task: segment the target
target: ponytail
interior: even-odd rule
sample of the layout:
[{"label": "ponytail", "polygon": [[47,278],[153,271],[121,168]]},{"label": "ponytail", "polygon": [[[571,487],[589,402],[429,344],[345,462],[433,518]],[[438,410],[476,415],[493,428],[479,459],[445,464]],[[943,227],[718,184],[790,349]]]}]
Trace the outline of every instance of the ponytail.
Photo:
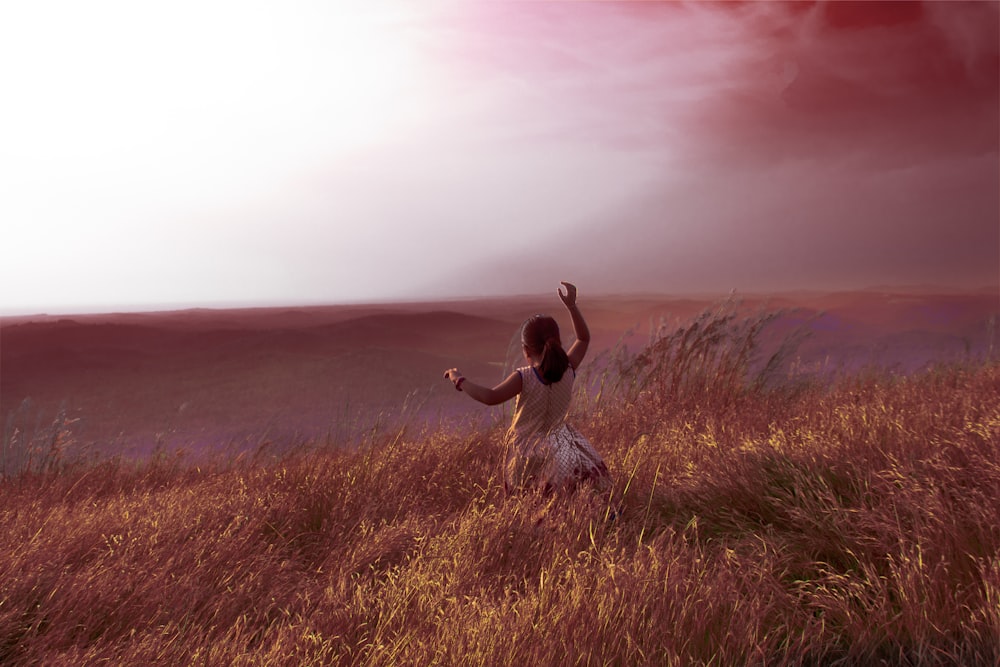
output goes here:
[{"label": "ponytail", "polygon": [[541,356],[541,361],[538,368],[539,373],[546,382],[551,384],[560,381],[569,366],[568,356],[562,346],[558,326],[555,320],[549,316],[537,315],[526,321],[522,328],[522,344],[534,353]]},{"label": "ponytail", "polygon": [[559,338],[549,338],[546,342],[544,347],[542,359],[539,367],[539,371],[544,379],[550,383],[560,382],[569,365],[568,355],[563,349]]}]

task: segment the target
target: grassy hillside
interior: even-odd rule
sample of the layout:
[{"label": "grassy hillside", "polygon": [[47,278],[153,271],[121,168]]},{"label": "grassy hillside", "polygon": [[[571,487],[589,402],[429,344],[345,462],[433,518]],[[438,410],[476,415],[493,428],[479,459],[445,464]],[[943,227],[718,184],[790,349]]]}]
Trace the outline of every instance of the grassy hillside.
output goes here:
[{"label": "grassy hillside", "polygon": [[140,465],[115,460],[20,473],[0,483],[0,664],[364,664],[561,665],[565,664],[738,665],[827,664],[992,665],[1000,658],[1000,365],[991,362],[936,370],[905,378],[871,372],[843,379],[836,387],[789,386],[762,375],[746,378],[755,324],[708,318],[659,337],[643,355],[617,360],[600,396],[578,402],[573,422],[600,448],[617,482],[614,519],[605,500],[585,491],[568,498],[504,497],[498,472],[503,426],[465,433],[439,429],[390,432],[352,449],[303,448],[277,458],[260,455],[200,467],[163,455]]}]

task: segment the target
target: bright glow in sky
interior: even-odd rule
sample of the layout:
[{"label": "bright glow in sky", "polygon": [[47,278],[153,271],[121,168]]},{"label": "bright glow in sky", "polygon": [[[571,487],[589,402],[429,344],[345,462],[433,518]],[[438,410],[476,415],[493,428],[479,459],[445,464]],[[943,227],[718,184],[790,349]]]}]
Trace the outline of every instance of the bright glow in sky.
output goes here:
[{"label": "bright glow in sky", "polygon": [[588,292],[756,290],[861,287],[877,284],[991,285],[1000,280],[999,3],[742,3],[258,2],[41,2],[5,3],[0,10],[0,205],[4,258],[0,265],[0,313],[63,312],[231,304],[317,303],[549,291],[560,279],[572,279]]}]

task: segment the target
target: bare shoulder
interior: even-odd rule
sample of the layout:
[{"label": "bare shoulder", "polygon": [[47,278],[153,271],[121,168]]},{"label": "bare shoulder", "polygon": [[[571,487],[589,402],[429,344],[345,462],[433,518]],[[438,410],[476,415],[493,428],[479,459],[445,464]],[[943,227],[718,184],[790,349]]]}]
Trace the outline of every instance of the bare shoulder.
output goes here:
[{"label": "bare shoulder", "polygon": [[581,340],[578,339],[572,344],[567,352],[567,356],[570,364],[576,371],[582,363],[589,347],[589,341]]}]

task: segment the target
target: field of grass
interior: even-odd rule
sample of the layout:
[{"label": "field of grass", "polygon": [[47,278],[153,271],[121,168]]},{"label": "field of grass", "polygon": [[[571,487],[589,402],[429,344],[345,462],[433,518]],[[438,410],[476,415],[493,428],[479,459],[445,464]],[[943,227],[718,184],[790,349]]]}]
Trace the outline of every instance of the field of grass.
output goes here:
[{"label": "field of grass", "polygon": [[46,466],[12,475],[0,483],[0,664],[260,665],[357,664],[565,665],[642,664],[657,665],[995,665],[1000,653],[1000,363],[984,361],[899,377],[873,371],[842,378],[833,386],[779,382],[763,374],[747,379],[755,325],[707,315],[686,328],[658,336],[644,354],[616,359],[600,394],[578,400],[572,420],[598,447],[617,481],[612,504],[586,490],[568,498],[504,497],[498,473],[504,424],[468,431],[431,428],[393,430],[353,448],[303,447],[277,457],[261,453],[199,466],[165,453],[140,464],[117,460]]}]

